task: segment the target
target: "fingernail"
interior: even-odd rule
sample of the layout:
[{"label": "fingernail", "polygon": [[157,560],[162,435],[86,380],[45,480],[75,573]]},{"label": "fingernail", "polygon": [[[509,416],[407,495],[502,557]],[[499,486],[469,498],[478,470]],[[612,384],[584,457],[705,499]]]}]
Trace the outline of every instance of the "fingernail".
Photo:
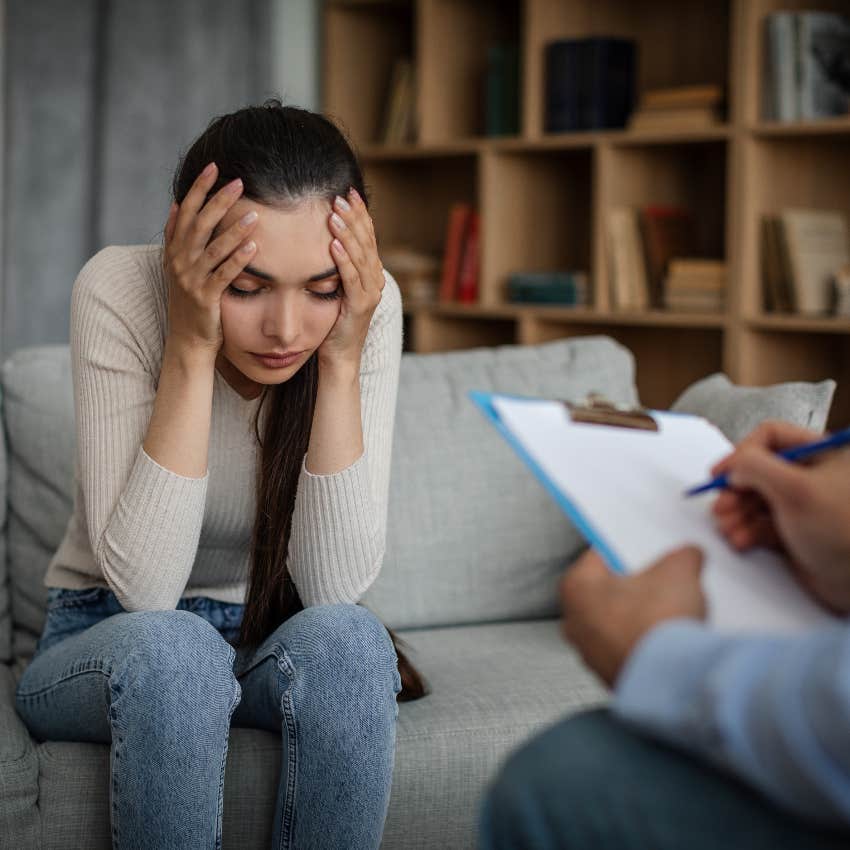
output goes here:
[{"label": "fingernail", "polygon": [[230,182],[226,187],[226,191],[231,194],[236,194],[241,190],[242,186],[242,181],[240,178],[236,178],[236,179]]},{"label": "fingernail", "polygon": [[354,187],[351,187],[349,191],[349,195],[356,200],[362,200],[362,198]]},{"label": "fingernail", "polygon": [[345,201],[341,196],[336,196],[334,205],[340,210],[345,212],[350,211],[351,208],[347,201]]},{"label": "fingernail", "polygon": [[341,253],[343,252],[343,247],[340,241],[336,239],[335,238],[332,242],[332,247],[336,250]]},{"label": "fingernail", "polygon": [[210,162],[205,168],[202,173],[205,177],[211,176],[214,171],[216,167],[215,162]]},{"label": "fingernail", "polygon": [[249,253],[254,250],[256,246],[254,241],[252,240],[243,245],[240,250],[245,253]]},{"label": "fingernail", "polygon": [[335,213],[333,213],[331,217],[332,221],[337,228],[343,230],[347,228],[342,218]]},{"label": "fingernail", "polygon": [[257,212],[252,210],[245,214],[240,220],[240,224],[243,226],[247,226],[254,222],[258,217]]}]

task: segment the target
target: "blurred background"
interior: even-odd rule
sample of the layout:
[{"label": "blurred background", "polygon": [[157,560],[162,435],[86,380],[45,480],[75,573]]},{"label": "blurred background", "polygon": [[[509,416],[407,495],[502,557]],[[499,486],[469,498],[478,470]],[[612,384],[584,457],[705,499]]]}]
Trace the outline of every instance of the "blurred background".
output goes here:
[{"label": "blurred background", "polygon": [[664,409],[693,381],[720,370],[740,384],[760,385],[792,380],[838,379],[832,423],[850,418],[850,0],[158,0],[1,0],[4,49],[3,256],[0,357],[23,344],[66,342],[70,290],[81,265],[104,245],[143,243],[159,239],[168,207],[168,187],[180,154],[214,116],[270,97],[325,112],[345,130],[361,159],[383,262],[403,288],[406,350],[422,353],[503,344],[533,344],[575,335],[606,334],[634,352],[641,401]]},{"label": "blurred background", "polygon": [[71,286],[84,262],[104,245],[146,243],[160,238],[168,210],[170,183],[181,153],[214,117],[276,94],[292,104],[318,108],[319,0],[72,0],[7,0],[1,2],[3,51],[3,241],[0,287],[0,358],[21,345],[67,342]]}]

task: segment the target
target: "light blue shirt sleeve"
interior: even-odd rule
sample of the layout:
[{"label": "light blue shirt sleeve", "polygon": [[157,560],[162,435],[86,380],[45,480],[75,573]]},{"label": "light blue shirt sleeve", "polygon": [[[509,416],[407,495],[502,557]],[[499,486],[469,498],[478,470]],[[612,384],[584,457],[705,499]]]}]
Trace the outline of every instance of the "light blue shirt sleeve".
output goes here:
[{"label": "light blue shirt sleeve", "polygon": [[803,635],[776,637],[723,635],[694,620],[674,620],[657,626],[642,638],[627,662],[617,682],[611,710],[617,717],[677,746],[684,748],[736,773],[778,803],[802,815],[830,824],[850,824],[850,621]]}]

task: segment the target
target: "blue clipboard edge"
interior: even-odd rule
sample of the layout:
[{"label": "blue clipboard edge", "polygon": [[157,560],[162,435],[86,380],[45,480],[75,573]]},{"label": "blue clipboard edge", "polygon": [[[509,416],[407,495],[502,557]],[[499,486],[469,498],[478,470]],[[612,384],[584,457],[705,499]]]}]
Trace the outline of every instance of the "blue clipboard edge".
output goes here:
[{"label": "blue clipboard edge", "polygon": [[612,571],[625,575],[627,572],[622,562],[588,520],[564,494],[527,452],[520,442],[504,424],[492,403],[494,396],[529,401],[541,400],[531,397],[497,393],[491,393],[473,390],[468,392],[468,396],[476,405],[540,482],[559,507],[573,523],[593,548],[597,549]]}]

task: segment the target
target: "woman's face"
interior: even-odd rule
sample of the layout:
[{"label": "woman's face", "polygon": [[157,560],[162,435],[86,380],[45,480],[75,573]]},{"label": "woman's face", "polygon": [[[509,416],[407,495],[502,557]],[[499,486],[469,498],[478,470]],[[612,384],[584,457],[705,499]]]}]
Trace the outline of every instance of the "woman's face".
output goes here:
[{"label": "woman's face", "polygon": [[[327,201],[315,199],[307,200],[286,211],[242,198],[230,208],[212,234],[214,238],[252,209],[258,213],[258,219],[250,238],[256,242],[257,249],[251,261],[224,292],[221,299],[221,318],[224,342],[219,354],[218,364],[230,384],[246,398],[258,396],[262,385],[278,384],[290,379],[328,336],[339,315],[343,289],[330,247],[333,236],[327,224],[332,208]],[[282,363],[265,362],[256,355],[280,355],[295,354]]]}]

